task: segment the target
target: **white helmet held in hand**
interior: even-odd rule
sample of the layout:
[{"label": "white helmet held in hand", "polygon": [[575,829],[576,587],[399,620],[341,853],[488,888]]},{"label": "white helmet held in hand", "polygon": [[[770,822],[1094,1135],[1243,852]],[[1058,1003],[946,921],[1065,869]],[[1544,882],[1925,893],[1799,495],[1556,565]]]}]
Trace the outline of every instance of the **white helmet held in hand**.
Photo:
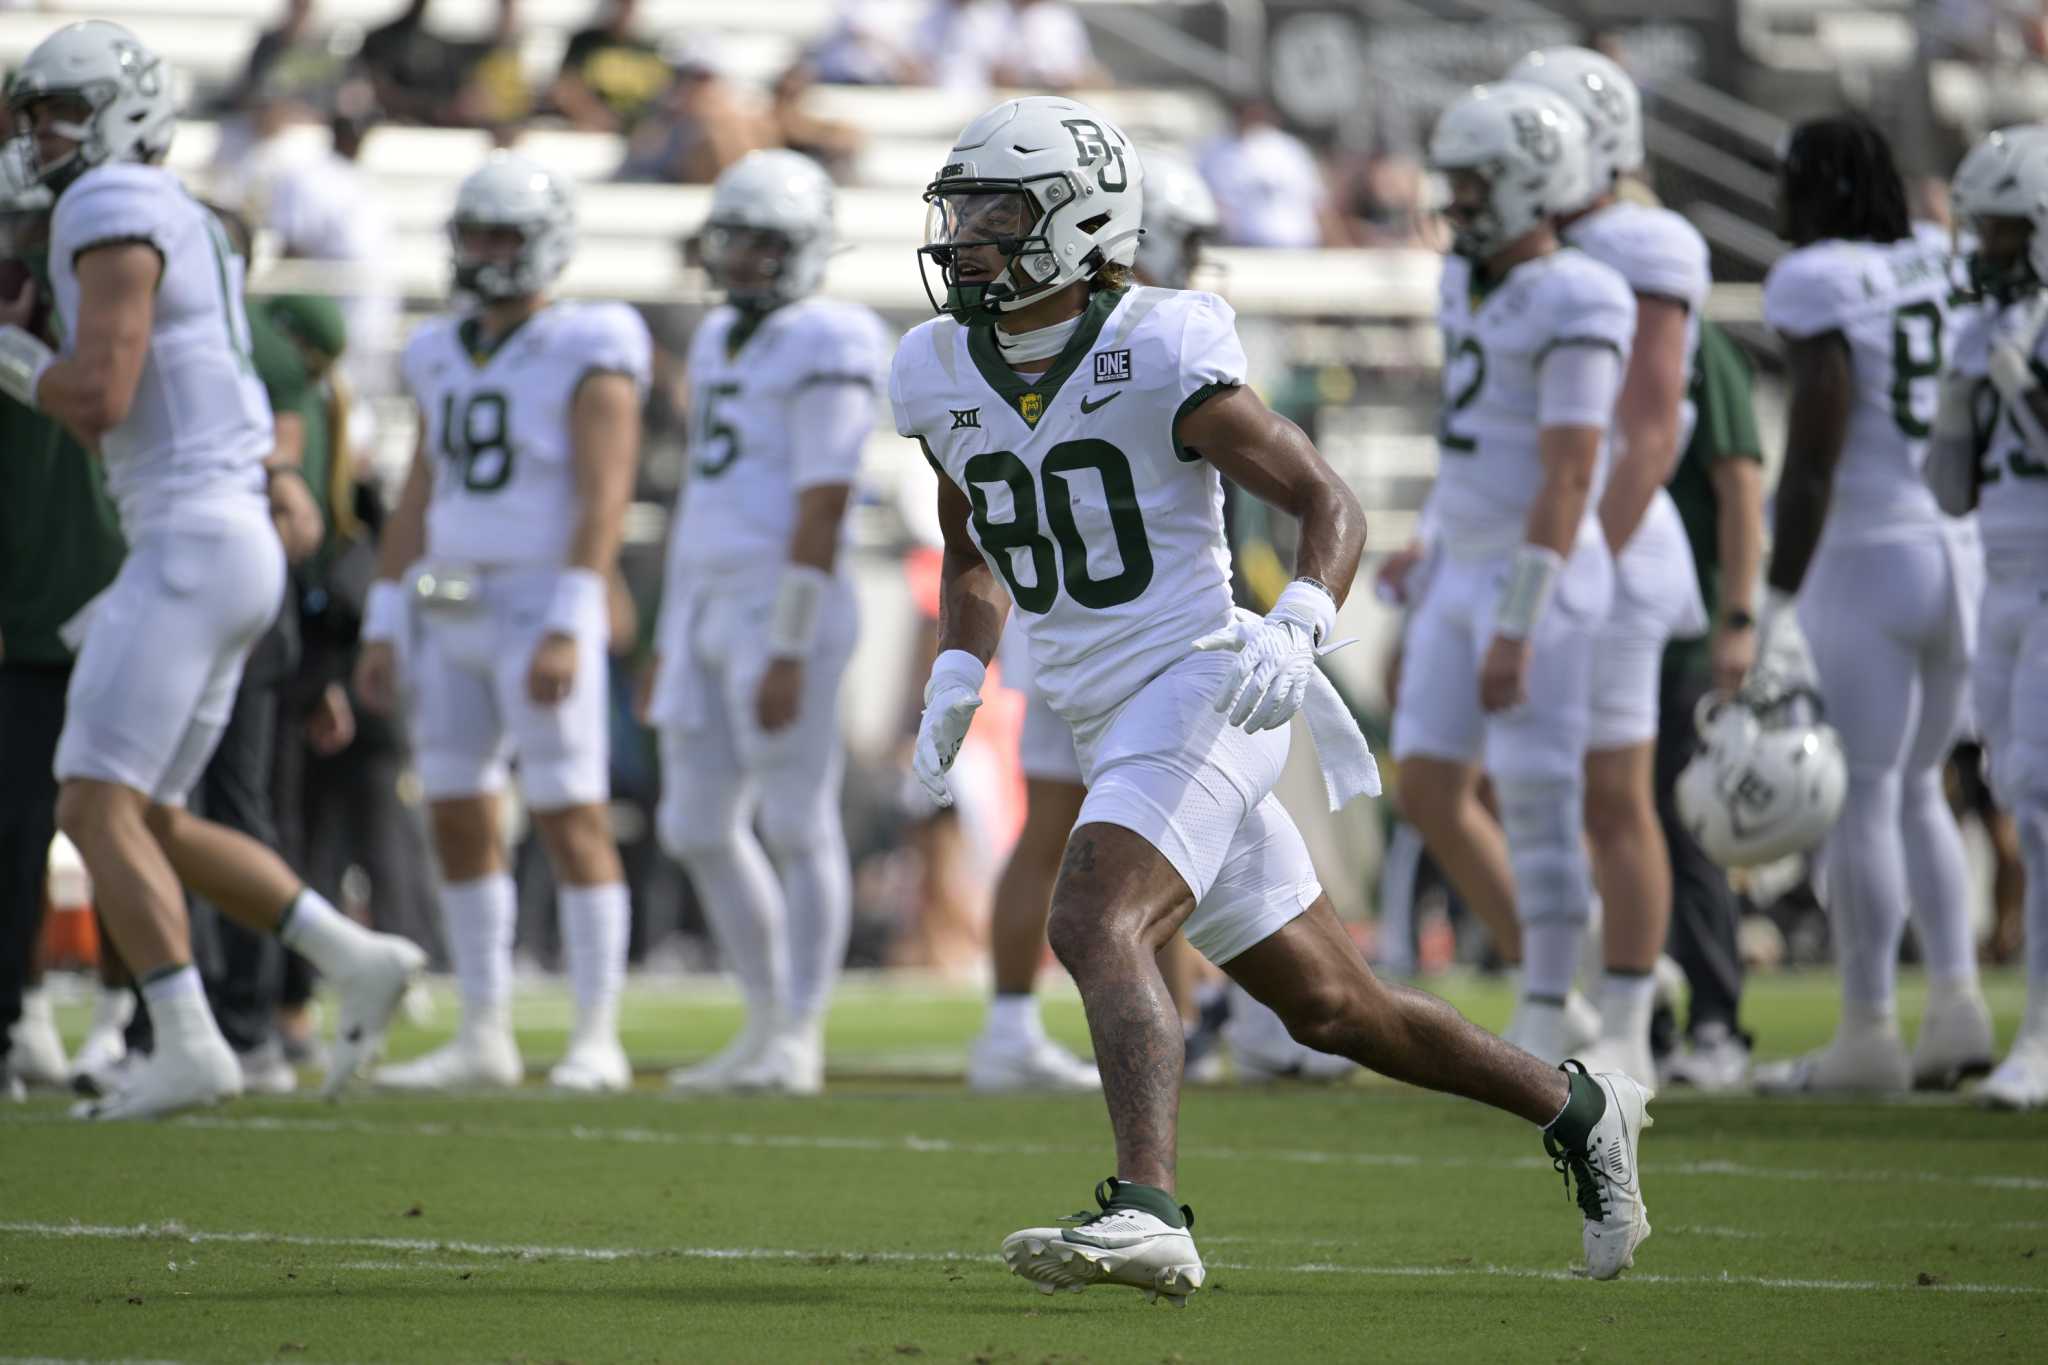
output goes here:
[{"label": "white helmet held in hand", "polygon": [[919,250],[921,275],[927,258],[940,269],[944,293],[934,292],[927,273],[924,287],[935,308],[963,322],[986,322],[1092,276],[1106,264],[1133,264],[1140,234],[1144,172],[1132,146],[1120,129],[1088,106],[1061,96],[1034,96],[1004,102],[975,120],[959,136],[945,164],[923,193],[929,207],[925,245]]},{"label": "white helmet held in hand", "polygon": [[1817,847],[1839,816],[1846,791],[1847,765],[1838,733],[1820,720],[1820,696],[1808,688],[1780,690],[1767,681],[1750,683],[1735,698],[1703,697],[1694,718],[1703,746],[1678,777],[1674,798],[1683,824],[1712,860],[1725,867],[1751,867]]},{"label": "white helmet held in hand", "polygon": [[833,246],[833,183],[818,162],[791,150],[752,151],[724,171],[714,183],[707,225],[698,240],[701,259],[714,284],[739,306],[765,310],[807,295],[821,284]]},{"label": "white helmet held in hand", "polygon": [[[1951,207],[1959,233],[1965,227],[1978,229],[1980,249],[1972,252],[1969,261],[1972,284],[1982,292],[2004,300],[2018,290],[2048,282],[2048,188],[2048,125],[2027,124],[1994,131],[1978,142],[1963,158],[1951,182]],[[1978,219],[2004,218],[2030,221],[2035,226],[2022,258],[2001,269],[1984,260]]]},{"label": "white helmet held in hand", "polygon": [[1459,254],[1484,260],[1561,213],[1577,207],[1590,198],[1585,120],[1559,96],[1542,87],[1524,83],[1499,83],[1476,87],[1442,113],[1429,139],[1429,167],[1439,173],[1471,172],[1486,184],[1484,204],[1460,206],[1455,197],[1448,213]]},{"label": "white helmet held in hand", "polygon": [[1216,231],[1220,220],[1215,197],[1195,167],[1179,155],[1161,150],[1145,151],[1142,218],[1143,233],[1134,264],[1149,284],[1172,289],[1185,289],[1198,263],[1203,240]]},{"label": "white helmet held in hand", "polygon": [[1618,177],[1639,171],[1646,158],[1641,95],[1634,82],[1618,64],[1598,52],[1581,47],[1561,46],[1531,52],[1510,69],[1505,80],[1539,85],[1563,97],[1587,122],[1589,133],[1589,199],[1611,189]]},{"label": "white helmet held in hand", "polygon": [[[527,158],[499,150],[459,185],[449,231],[454,253],[456,287],[489,301],[519,298],[541,292],[563,273],[575,251],[575,210],[570,182]],[[521,248],[508,262],[471,254],[463,242],[464,229],[508,228],[520,232]]]},{"label": "white helmet held in hand", "polygon": [[[156,162],[166,153],[175,127],[176,109],[170,68],[126,27],[107,21],[89,20],[66,25],[36,46],[8,80],[7,98],[27,146],[27,159],[39,180],[59,191],[86,170],[111,162]],[[76,149],[46,164],[41,161],[23,115],[41,100],[74,95],[90,109],[82,121],[57,124],[54,130],[77,143]]]}]

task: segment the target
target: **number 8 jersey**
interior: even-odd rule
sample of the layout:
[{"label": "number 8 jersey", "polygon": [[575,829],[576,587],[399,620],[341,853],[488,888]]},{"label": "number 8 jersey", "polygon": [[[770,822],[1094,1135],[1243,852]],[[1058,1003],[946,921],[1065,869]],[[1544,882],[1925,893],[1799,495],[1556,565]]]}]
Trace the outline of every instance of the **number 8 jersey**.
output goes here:
[{"label": "number 8 jersey", "polygon": [[1001,360],[993,328],[934,318],[906,335],[891,373],[891,397],[899,433],[919,440],[938,474],[963,490],[971,506],[970,533],[1015,604],[1042,694],[1072,724],[1107,713],[1188,652],[1192,641],[1231,622],[1230,559],[1224,534],[1222,484],[1215,468],[1177,440],[1178,420],[1211,394],[1245,383],[1246,363],[1228,304],[1209,293],[1138,288],[1096,292],[1065,349],[1045,374],[1018,373]]},{"label": "number 8 jersey", "polygon": [[1926,443],[1937,404],[1945,354],[1952,287],[1946,253],[1910,238],[1890,243],[1828,240],[1791,251],[1774,265],[1765,280],[1763,306],[1766,323],[1795,341],[1839,331],[1850,350],[1854,387],[1848,428],[1834,477],[1826,535],[1841,542],[1882,537],[1901,528],[1936,525],[1941,519],[1934,497],[1920,477]]},{"label": "number 8 jersey", "polygon": [[428,321],[415,332],[403,352],[402,378],[421,409],[422,447],[433,461],[434,478],[427,516],[427,548],[430,555],[482,565],[558,565],[565,561],[579,510],[571,436],[571,409],[582,380],[594,373],[623,373],[644,393],[651,377],[651,339],[639,314],[623,303],[550,303],[487,350],[479,348],[479,317],[450,315]]}]

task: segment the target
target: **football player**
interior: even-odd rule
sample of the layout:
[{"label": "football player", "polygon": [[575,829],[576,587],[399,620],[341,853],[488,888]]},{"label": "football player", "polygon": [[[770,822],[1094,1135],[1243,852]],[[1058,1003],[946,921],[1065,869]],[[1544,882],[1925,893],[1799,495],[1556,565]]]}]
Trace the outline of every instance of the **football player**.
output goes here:
[{"label": "football player", "polygon": [[419,411],[419,445],[379,550],[379,577],[367,601],[356,687],[368,706],[389,709],[402,680],[442,883],[441,909],[463,1007],[456,1039],[428,1055],[377,1071],[379,1085],[411,1090],[518,1085],[525,1073],[508,1018],[516,896],[501,840],[499,799],[516,756],[521,790],[554,872],[576,1015],[566,1054],[548,1075],[553,1086],[576,1091],[622,1090],[631,1082],[615,1018],[631,929],[628,896],[608,811],[608,585],[633,484],[652,345],[641,317],[626,304],[555,302],[549,290],[575,252],[575,218],[569,183],[522,156],[497,152],[459,185],[450,231],[457,288],[475,303],[422,324],[405,347],[401,372]]},{"label": "football player", "polygon": [[823,1083],[823,1016],[843,962],[851,921],[851,873],[839,806],[844,762],[837,698],[860,629],[854,587],[837,568],[847,512],[887,364],[887,333],[871,309],[817,295],[834,242],[832,184],[818,163],[793,151],[751,152],[718,177],[699,247],[703,264],[726,300],[697,327],[688,356],[691,420],[689,475],[669,547],[650,719],[660,728],[664,777],[658,829],[665,848],[685,866],[748,1003],[744,1028],[731,1045],[704,1064],[670,1073],[670,1085],[689,1090],[744,1088],[815,1094]]},{"label": "football player", "polygon": [[2038,700],[2048,663],[2048,489],[2048,344],[2048,127],[2030,125],[1991,134],[1966,157],[1955,178],[1953,195],[1959,221],[1978,237],[1969,272],[1985,303],[1967,315],[1954,339],[1953,368],[1930,439],[1928,474],[1947,511],[1960,515],[1974,507],[1988,562],[1980,637],[1972,671],[1975,713],[1986,737],[1992,783],[2017,824],[2026,876],[2025,915],[2028,991],[2025,1015],[2010,1052],[1977,1093],[1986,1104],[2017,1109],[2048,1106],[2048,710]]},{"label": "football player", "polygon": [[[1200,1287],[1205,1273],[1174,1185],[1183,1037],[1153,955],[1176,929],[1282,1017],[1299,1041],[1423,1085],[1476,1097],[1533,1120],[1581,1187],[1591,1273],[1618,1275],[1647,1231],[1633,1162],[1646,1096],[1630,1079],[1557,1070],[1484,1034],[1435,998],[1376,980],[1322,895],[1301,836],[1270,791],[1286,758],[1292,714],[1308,715],[1333,806],[1379,787],[1362,735],[1316,664],[1356,570],[1365,532],[1359,504],[1296,427],[1268,411],[1249,387],[1230,308],[1212,294],[1128,287],[1139,230],[1142,167],[1119,128],[1068,98],[1033,97],[1000,104],[965,128],[925,195],[932,209],[921,259],[941,272],[940,317],[913,330],[899,346],[890,382],[898,431],[919,441],[937,475],[945,543],[940,650],[927,686],[913,766],[936,801],[950,800],[944,773],[958,753],[1005,620],[1014,604],[1047,699],[1073,729],[1087,791],[1053,893],[1048,936],[1083,996],[1115,1137],[1117,1172],[1097,1188],[1100,1213],[1069,1227],[1027,1227],[1004,1241],[1006,1263],[1046,1292],[1113,1282],[1178,1299]],[[1220,474],[1300,519],[1298,574],[1263,618],[1232,608]],[[1498,171],[1514,130],[1481,101],[1488,140],[1471,139],[1474,164]],[[1597,426],[1582,441],[1588,478],[1599,447]]]},{"label": "football player", "polygon": [[[1601,1019],[1600,1037],[1581,1057],[1591,1069],[1624,1071],[1648,1087],[1656,1081],[1649,1040],[1657,959],[1664,946],[1673,896],[1669,855],[1658,819],[1653,775],[1662,661],[1667,640],[1700,635],[1707,625],[1691,550],[1676,504],[1666,490],[1693,417],[1688,392],[1701,314],[1710,285],[1707,243],[1680,214],[1620,199],[1621,178],[1639,172],[1645,159],[1640,94],[1616,62],[1585,48],[1559,47],[1531,53],[1509,71],[1508,80],[1538,84],[1565,99],[1585,120],[1591,185],[1585,202],[1566,206],[1558,222],[1564,242],[1620,273],[1635,294],[1636,324],[1613,424],[1614,465],[1597,512],[1616,564],[1611,613],[1596,641],[1586,771],[1586,833],[1602,902],[1601,933],[1605,970],[1597,996]],[[1722,649],[1754,654],[1746,583],[1733,596],[1740,610],[1720,639]]]},{"label": "football player", "polygon": [[[1901,1091],[1915,1085],[1947,1086],[1991,1061],[1990,1021],[1978,984],[1961,837],[1942,790],[1942,765],[1956,737],[1964,700],[1984,564],[1973,524],[1944,516],[1920,473],[1950,345],[1951,282],[1945,251],[1915,239],[1889,144],[1861,117],[1836,115],[1795,127],[1778,168],[1779,235],[1795,247],[1773,266],[1764,284],[1764,318],[1785,339],[1789,382],[1788,432],[1759,637],[1760,666],[1795,684],[1816,682],[1848,761],[1848,789],[1839,821],[1824,846],[1821,885],[1835,931],[1844,1005],[1835,1038],[1817,1053],[1757,1070],[1758,1087],[1772,1091]],[[1905,1052],[1895,1011],[1896,961],[1910,905],[1928,974],[1929,1003],[1913,1056]]]},{"label": "football player", "polygon": [[81,852],[112,939],[141,982],[157,1046],[113,1094],[79,1107],[84,1118],[140,1118],[214,1102],[241,1092],[241,1069],[208,1008],[192,955],[181,881],[248,925],[275,933],[326,973],[341,995],[329,1090],[332,1095],[373,1051],[423,955],[411,944],[360,929],[310,889],[267,847],[186,812],[183,799],[219,741],[249,648],[271,623],[283,595],[285,559],[268,510],[263,463],[273,448],[271,413],[250,361],[239,263],[216,220],[161,164],[176,121],[170,69],[122,26],[89,20],[64,27],[35,48],[15,73],[7,95],[24,134],[8,151],[56,194],[48,260],[62,349],[55,352],[22,327],[34,305],[33,290],[0,304],[0,383],[13,398],[62,422],[101,456],[129,552],[112,584],[82,611],[83,633],[55,758],[59,824]]}]

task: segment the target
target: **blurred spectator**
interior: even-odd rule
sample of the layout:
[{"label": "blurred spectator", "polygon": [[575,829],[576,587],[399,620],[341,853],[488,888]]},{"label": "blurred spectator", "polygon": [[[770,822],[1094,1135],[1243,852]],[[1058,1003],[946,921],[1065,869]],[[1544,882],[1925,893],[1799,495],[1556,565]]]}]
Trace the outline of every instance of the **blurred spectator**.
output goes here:
[{"label": "blurred spectator", "polygon": [[1410,156],[1375,153],[1346,162],[1335,176],[1337,205],[1345,220],[1347,240],[1353,245],[1380,247],[1438,247],[1436,219],[1425,199],[1425,173],[1420,163]]},{"label": "blurred spectator", "polygon": [[807,96],[816,83],[815,68],[801,60],[785,70],[772,87],[769,114],[774,142],[817,160],[836,180],[845,180],[866,138],[859,128],[847,123],[818,116],[807,109]]},{"label": "blurred spectator", "polygon": [[657,47],[634,32],[639,0],[600,0],[594,23],[572,35],[549,95],[554,108],[579,129],[602,132],[628,132],[659,98],[670,83],[671,74]]},{"label": "blurred spectator", "polygon": [[1314,156],[1301,141],[1279,127],[1274,109],[1260,100],[1246,100],[1235,106],[1233,130],[1208,143],[1197,156],[1198,168],[1217,198],[1222,220],[1222,240],[1228,244],[1280,248],[1307,248],[1339,244],[1345,237]]},{"label": "blurred spectator", "polygon": [[917,60],[894,39],[898,28],[895,17],[867,0],[841,0],[833,24],[811,50],[810,57],[818,80],[832,84],[867,85],[916,84],[924,78]]},{"label": "blurred spectator", "polygon": [[269,103],[287,101],[301,106],[318,107],[341,82],[346,63],[330,44],[328,33],[315,27],[314,0],[286,0],[277,25],[260,34],[237,81],[222,94],[217,106],[223,110],[247,109],[260,100]]},{"label": "blurred spectator", "polygon": [[426,26],[430,0],[408,0],[400,15],[365,36],[359,57],[364,71],[373,83],[378,106],[392,119],[422,124],[503,129],[523,118],[530,108],[517,48],[519,33],[516,0],[498,0],[498,18],[492,34],[481,43],[450,40]]},{"label": "blurred spectator", "polygon": [[986,89],[1008,38],[1009,12],[999,0],[936,0],[911,30],[911,50],[925,64],[920,74],[924,83],[947,89],[978,93]]},{"label": "blurred spectator", "polygon": [[1011,0],[1005,32],[993,73],[998,84],[1014,88],[1065,91],[1087,86],[1101,87],[1110,83],[1107,74],[1095,59],[1086,27],[1072,6],[1060,0]]},{"label": "blurred spectator", "polygon": [[746,152],[774,144],[773,127],[724,73],[719,52],[702,41],[687,45],[672,58],[674,81],[632,134],[619,179],[705,185]]}]

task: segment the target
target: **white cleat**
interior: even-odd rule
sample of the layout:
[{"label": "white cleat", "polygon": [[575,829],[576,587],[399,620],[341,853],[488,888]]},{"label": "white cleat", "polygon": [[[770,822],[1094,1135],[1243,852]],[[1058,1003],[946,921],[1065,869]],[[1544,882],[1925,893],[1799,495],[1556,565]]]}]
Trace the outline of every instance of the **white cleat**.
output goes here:
[{"label": "white cleat", "polygon": [[2048,1036],[2024,1037],[2017,1040],[2011,1052],[1976,1092],[1977,1103],[1988,1108],[2021,1111],[2048,1107]]},{"label": "white cleat", "polygon": [[1102,1212],[1072,1215],[1072,1226],[1028,1228],[1012,1234],[1003,1241],[1001,1255],[1011,1271],[1032,1282],[1041,1293],[1080,1292],[1092,1284],[1124,1285],[1142,1290],[1148,1303],[1163,1297],[1178,1308],[1205,1282],[1205,1270],[1192,1238],[1192,1212],[1182,1205],[1183,1226],[1175,1226],[1148,1210],[1114,1205],[1119,1181],[1112,1177],[1097,1186],[1096,1197]]},{"label": "white cleat", "polygon": [[388,1028],[410,984],[424,968],[427,955],[413,943],[394,935],[374,934],[370,948],[348,971],[330,978],[337,995],[336,1026],[327,1077],[321,1091],[324,1098],[335,1099],[364,1066],[381,1056]]},{"label": "white cleat", "polygon": [[978,1093],[1079,1093],[1100,1091],[1102,1085],[1097,1068],[1043,1035],[1031,1041],[1018,1041],[985,1032],[975,1042],[967,1065],[968,1088]]},{"label": "white cleat", "polygon": [[295,1092],[298,1085],[298,1073],[287,1058],[281,1041],[274,1036],[254,1048],[236,1054],[242,1077],[242,1092],[248,1095],[282,1096]]},{"label": "white cleat", "polygon": [[16,1078],[29,1085],[62,1088],[68,1085],[70,1072],[47,990],[38,987],[23,993],[20,1003],[20,1015],[10,1033],[9,1064]]},{"label": "white cleat", "polygon": [[1933,985],[1911,1059],[1913,1088],[1920,1090],[1955,1090],[1963,1080],[1989,1073],[1996,1055],[1990,1016],[1980,989],[1973,983],[1965,990]]},{"label": "white cleat", "polygon": [[1670,1085],[1690,1086],[1704,1093],[1725,1093],[1742,1088],[1747,1080],[1750,1061],[1750,1049],[1740,1036],[1724,1024],[1712,1022],[1700,1026],[1683,1049],[1672,1054],[1666,1064],[1665,1078]]},{"label": "white cleat", "polygon": [[553,1088],[580,1093],[621,1092],[630,1089],[632,1081],[631,1066],[616,1035],[606,1034],[572,1041],[563,1059],[549,1071],[549,1083]]},{"label": "white cleat", "polygon": [[70,1062],[69,1078],[72,1089],[89,1096],[110,1093],[118,1078],[114,1073],[127,1056],[125,1032],[134,1014],[135,998],[130,988],[102,988],[99,993],[86,1037]]},{"label": "white cleat", "polygon": [[1588,1276],[1597,1280],[1611,1280],[1633,1265],[1635,1251],[1652,1232],[1640,1186],[1638,1152],[1641,1134],[1655,1122],[1646,1111],[1653,1094],[1626,1075],[1608,1073],[1591,1076],[1605,1096],[1606,1110],[1593,1126],[1582,1149],[1569,1151],[1545,1133],[1545,1147],[1555,1166],[1575,1188],[1574,1196],[1584,1218],[1582,1244]]},{"label": "white cleat", "polygon": [[515,1088],[525,1079],[523,1063],[510,1029],[499,1025],[464,1025],[453,1041],[436,1050],[409,1061],[377,1068],[371,1078],[373,1085],[383,1089],[426,1092]]},{"label": "white cleat", "polygon": [[822,1092],[824,1086],[823,1031],[816,1025],[792,1025],[776,1032],[753,1061],[735,1071],[729,1088],[737,1091],[774,1093],[795,1096],[814,1096]]},{"label": "white cleat", "polygon": [[735,1089],[735,1076],[752,1068],[759,1062],[771,1040],[771,1031],[765,1013],[751,1009],[739,1034],[721,1051],[703,1062],[673,1069],[667,1073],[666,1082],[670,1090],[681,1093],[700,1094],[724,1093]]},{"label": "white cleat", "polygon": [[1862,1094],[1904,1093],[1911,1089],[1912,1077],[1908,1056],[1896,1030],[1871,1029],[1839,1034],[1825,1047],[1802,1057],[1755,1067],[1753,1076],[1756,1092],[1767,1095],[1822,1094],[1829,1093]]},{"label": "white cleat", "polygon": [[190,1109],[210,1106],[242,1094],[242,1069],[232,1049],[217,1034],[176,1044],[160,1035],[154,1053],[127,1069],[119,1087],[101,1098],[83,1101],[71,1108],[73,1118],[98,1121],[138,1120],[165,1116]]}]

